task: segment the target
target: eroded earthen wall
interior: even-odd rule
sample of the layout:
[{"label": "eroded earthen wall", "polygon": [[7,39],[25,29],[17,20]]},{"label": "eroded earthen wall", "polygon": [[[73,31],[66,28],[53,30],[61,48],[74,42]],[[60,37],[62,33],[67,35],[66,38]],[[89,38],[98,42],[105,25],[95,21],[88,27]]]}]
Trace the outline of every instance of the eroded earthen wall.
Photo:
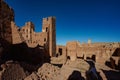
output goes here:
[{"label": "eroded earthen wall", "polygon": [[20,30],[13,21],[11,21],[11,25],[12,35],[12,44],[18,44],[23,42],[24,40],[22,37],[22,36],[19,31]]},{"label": "eroded earthen wall", "polygon": [[[67,46],[67,56],[68,56],[72,59],[70,60],[75,60],[77,58],[82,58],[86,60],[87,59],[92,59],[97,62],[100,63],[104,63],[108,60],[109,60],[112,55],[112,53],[113,55],[118,47],[119,49],[119,43],[113,43],[115,44],[111,43],[103,43],[99,44],[101,43],[97,44],[98,43],[92,44],[86,44],[88,43],[84,44],[81,44],[76,41],[71,41],[73,42],[68,42],[66,46]],[[118,51],[117,53],[119,53]]]},{"label": "eroded earthen wall", "polygon": [[12,43],[12,36],[11,25],[11,21],[14,21],[14,13],[13,9],[8,6],[3,0],[1,0],[0,3],[0,37],[4,39],[10,43]]},{"label": "eroded earthen wall", "polygon": [[77,42],[73,42],[75,41],[71,42],[68,42],[66,46],[67,48],[67,56],[69,56],[71,60],[75,60],[77,57],[77,45],[78,47]]}]

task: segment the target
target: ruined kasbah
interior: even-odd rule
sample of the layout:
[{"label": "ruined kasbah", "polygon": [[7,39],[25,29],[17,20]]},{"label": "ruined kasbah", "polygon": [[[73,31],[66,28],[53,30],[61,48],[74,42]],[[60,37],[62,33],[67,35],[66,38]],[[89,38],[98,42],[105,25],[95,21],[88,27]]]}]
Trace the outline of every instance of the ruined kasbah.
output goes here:
[{"label": "ruined kasbah", "polygon": [[[14,21],[14,11],[4,0],[0,0],[0,59],[0,66],[1,64],[0,73],[0,80],[52,80],[120,80],[120,71],[119,73],[120,67],[120,43],[118,42],[103,43],[97,42],[99,43],[94,43],[93,44],[91,40],[88,40],[88,43],[81,43],[77,41],[71,41],[67,42],[65,46],[61,45],[56,45],[56,19],[55,17],[51,17],[43,18],[42,25],[42,32],[35,32],[35,27],[33,23],[31,22],[26,22],[24,26],[21,27],[21,28],[16,25]],[[89,72],[91,71],[92,73]]]}]

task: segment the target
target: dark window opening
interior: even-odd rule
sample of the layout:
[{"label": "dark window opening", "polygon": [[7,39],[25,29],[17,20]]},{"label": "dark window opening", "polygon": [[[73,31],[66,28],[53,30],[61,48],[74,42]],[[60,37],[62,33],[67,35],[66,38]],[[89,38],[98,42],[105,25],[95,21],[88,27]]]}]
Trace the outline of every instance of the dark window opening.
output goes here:
[{"label": "dark window opening", "polygon": [[105,48],[105,45],[102,47]]},{"label": "dark window opening", "polygon": [[110,51],[112,51],[111,48]]},{"label": "dark window opening", "polygon": [[70,56],[66,56],[68,57],[66,58],[70,60]]},{"label": "dark window opening", "polygon": [[20,31],[20,29],[17,30]]},{"label": "dark window opening", "polygon": [[62,48],[59,48],[59,52],[61,56],[62,54]]},{"label": "dark window opening", "polygon": [[28,38],[28,35],[26,35],[26,38]]},{"label": "dark window opening", "polygon": [[46,38],[44,38],[44,42],[46,42]]},{"label": "dark window opening", "polygon": [[46,28],[46,32],[48,32],[48,28]]},{"label": "dark window opening", "polygon": [[58,57],[58,53],[57,52],[56,57]]}]

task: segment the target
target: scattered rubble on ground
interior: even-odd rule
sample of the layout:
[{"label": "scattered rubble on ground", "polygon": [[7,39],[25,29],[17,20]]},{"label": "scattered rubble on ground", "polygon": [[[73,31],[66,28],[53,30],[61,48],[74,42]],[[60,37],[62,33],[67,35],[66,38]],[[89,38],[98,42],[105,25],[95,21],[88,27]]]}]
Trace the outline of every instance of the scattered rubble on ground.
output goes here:
[{"label": "scattered rubble on ground", "polygon": [[[89,71],[90,67],[90,65],[87,61],[80,59],[78,59],[74,61],[67,60],[67,62],[61,67],[59,67],[49,63],[45,63],[35,71],[34,72],[34,69],[32,73],[27,72],[27,70],[25,70],[25,67],[21,66],[22,63],[15,61],[8,61],[3,64],[1,64],[0,75],[0,80],[76,80],[76,78],[80,80],[86,80],[89,78],[86,76],[86,72]],[[120,77],[119,71],[112,69],[106,66],[101,64],[96,64],[95,62],[95,67],[97,71],[97,72],[101,78],[98,80],[109,80],[107,79],[111,80],[116,79],[114,80],[118,80],[120,79],[119,75]],[[24,66],[25,65],[28,65],[26,64],[24,62]],[[115,76],[112,76],[113,75]]]},{"label": "scattered rubble on ground", "polygon": [[44,64],[39,68],[37,72],[33,72],[30,76],[26,77],[25,80],[40,80],[38,79],[47,80],[57,80],[54,78],[58,77],[56,76],[60,74],[60,68],[51,64],[47,63]]}]

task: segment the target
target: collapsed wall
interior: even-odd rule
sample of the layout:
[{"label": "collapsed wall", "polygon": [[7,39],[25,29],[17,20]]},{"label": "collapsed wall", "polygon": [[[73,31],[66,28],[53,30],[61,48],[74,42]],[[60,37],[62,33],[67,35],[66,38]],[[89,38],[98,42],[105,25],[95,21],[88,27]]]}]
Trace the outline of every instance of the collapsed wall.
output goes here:
[{"label": "collapsed wall", "polygon": [[12,43],[12,34],[11,25],[11,21],[14,21],[14,10],[10,7],[8,6],[10,5],[6,4],[3,0],[0,0],[0,38],[2,38],[9,42],[10,43]]}]

